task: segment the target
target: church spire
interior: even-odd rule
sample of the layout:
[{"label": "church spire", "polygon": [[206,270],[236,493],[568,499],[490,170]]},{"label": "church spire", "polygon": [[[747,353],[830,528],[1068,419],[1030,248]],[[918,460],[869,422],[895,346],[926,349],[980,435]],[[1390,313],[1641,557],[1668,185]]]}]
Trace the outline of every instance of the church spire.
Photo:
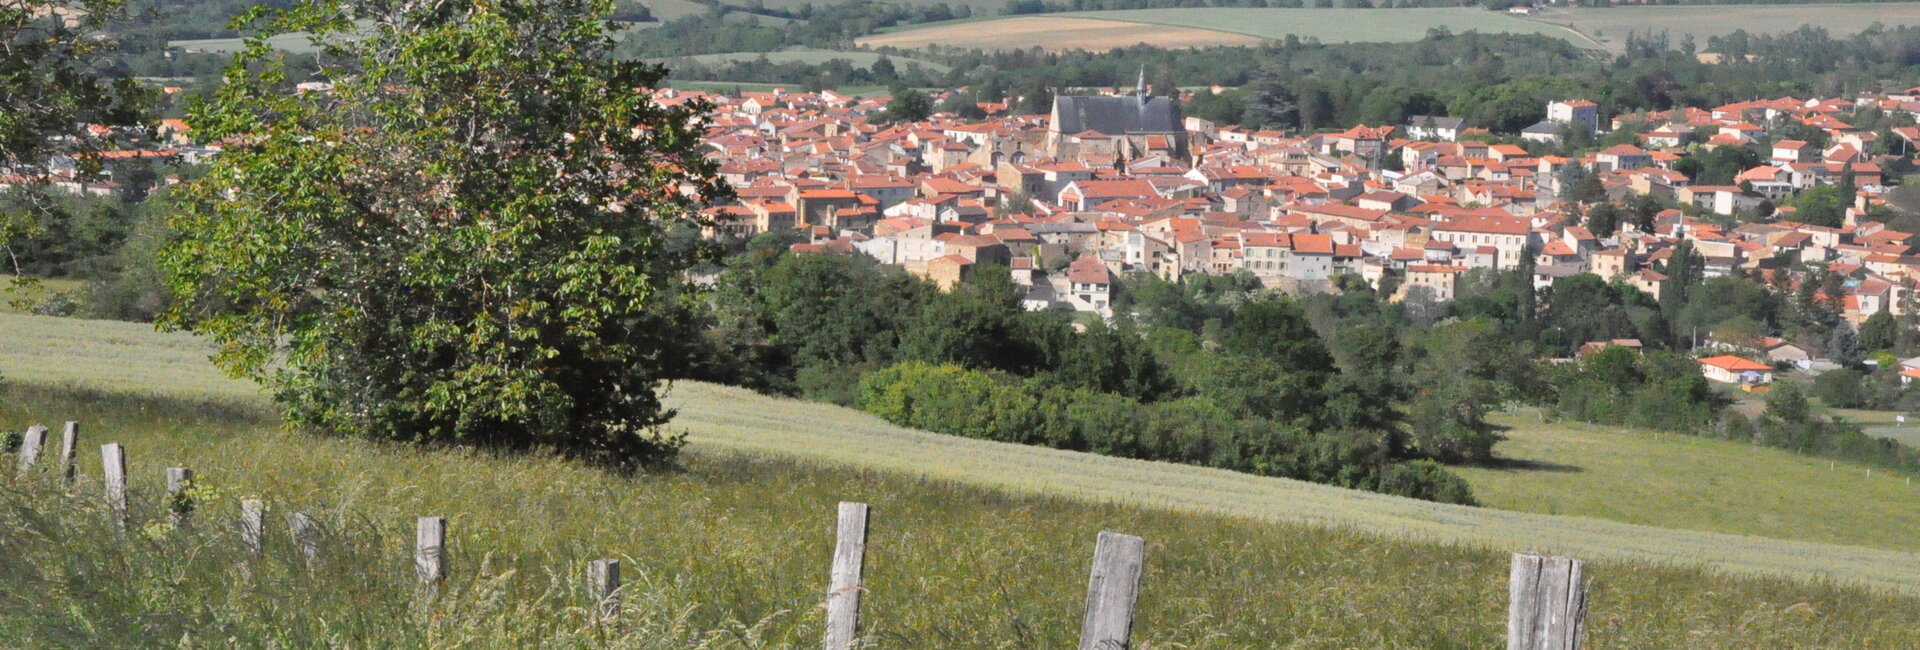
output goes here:
[{"label": "church spire", "polygon": [[1137,96],[1144,101],[1148,96],[1148,89],[1145,77],[1144,64],[1140,68],[1136,89]]}]

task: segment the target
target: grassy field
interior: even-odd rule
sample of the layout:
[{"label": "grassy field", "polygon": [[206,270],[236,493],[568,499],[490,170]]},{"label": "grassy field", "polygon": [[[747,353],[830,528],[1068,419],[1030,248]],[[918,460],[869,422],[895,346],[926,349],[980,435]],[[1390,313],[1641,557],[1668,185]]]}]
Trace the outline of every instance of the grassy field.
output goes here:
[{"label": "grassy field", "polygon": [[933,45],[992,48],[1040,45],[1049,49],[1108,49],[1145,42],[1164,47],[1253,44],[1287,37],[1316,38],[1326,43],[1415,41],[1425,37],[1428,29],[1443,27],[1455,32],[1543,34],[1590,45],[1588,40],[1563,27],[1475,8],[1396,9],[1392,10],[1326,8],[1314,9],[1209,8],[1205,9],[1151,9],[1095,11],[1013,17],[984,22],[943,23],[866,37],[858,41],[864,45],[911,49]]},{"label": "grassy field", "polygon": [[[0,633],[19,647],[88,647],[113,638],[180,639],[186,631],[219,630],[224,643],[309,645],[318,634],[357,647],[537,643],[555,647],[786,647],[816,644],[834,501],[859,499],[875,506],[864,621],[880,647],[1063,647],[1073,640],[1093,535],[1100,530],[1130,531],[1150,540],[1136,638],[1155,647],[1474,648],[1498,646],[1504,613],[1505,546],[1555,548],[1562,540],[1527,530],[1593,538],[1583,544],[1694,543],[1680,555],[1771,553],[1788,575],[1848,577],[1836,561],[1878,586],[1916,592],[1914,554],[1663,531],[1588,520],[1447,507],[1280,480],[901,431],[858,413],[704,385],[683,385],[673,396],[694,446],[683,471],[628,479],[548,457],[418,449],[286,433],[270,420],[251,390],[183,362],[195,345],[125,324],[0,315],[0,369],[14,384],[0,399],[0,426],[83,420],[82,469],[96,474],[98,442],[122,442],[129,450],[135,524],[157,517],[162,466],[189,465],[212,492],[191,532],[75,546],[57,534],[27,534],[86,517],[56,513],[20,521],[21,508],[57,511],[62,500],[0,477],[0,539],[9,550],[0,572]],[[1620,549],[1586,554],[1594,582],[1587,647],[1909,647],[1920,643],[1920,600],[1828,582],[1702,572]],[[243,496],[265,498],[276,513],[312,508],[330,532],[318,589],[306,587],[282,535],[246,581],[230,568],[241,559],[225,516]],[[423,613],[407,606],[412,518],[426,513],[450,517],[450,607]],[[630,585],[627,636],[609,639],[580,624],[579,567],[594,557],[622,557]],[[100,394],[78,386],[123,388]]]},{"label": "grassy field", "polygon": [[[696,451],[774,458],[899,473],[1018,494],[1074,497],[1142,507],[1164,508],[1265,521],[1341,527],[1363,532],[1507,550],[1542,549],[1595,558],[1704,565],[1726,571],[1818,579],[1839,579],[1920,593],[1920,554],[1867,546],[1873,539],[1855,539],[1852,546],[1714,532],[1742,530],[1695,523],[1692,530],[1675,530],[1600,519],[1441,505],[1299,482],[1189,466],[1122,459],[945,436],[897,428],[864,414],[816,403],[765,398],[740,389],[683,382],[668,397],[681,410],[675,426],[688,432]],[[253,387],[221,377],[200,360],[206,349],[190,338],[150,332],[142,325],[0,314],[0,375],[44,385],[79,385],[122,393],[192,399],[259,400]],[[1755,488],[1768,494],[1806,489],[1802,484],[1782,481]],[[1750,459],[1781,459],[1771,451],[1755,450]],[[1834,514],[1832,509],[1814,509],[1807,518]]]},{"label": "grassy field", "polygon": [[1816,4],[1738,5],[1625,6],[1606,8],[1553,9],[1540,15],[1539,20],[1572,27],[1597,40],[1610,49],[1619,50],[1630,32],[1649,33],[1667,32],[1676,45],[1684,34],[1692,34],[1701,49],[1705,49],[1709,36],[1721,36],[1743,29],[1750,33],[1776,33],[1792,31],[1804,25],[1817,26],[1840,38],[1859,32],[1876,23],[1888,26],[1920,25],[1920,6],[1913,3],[1820,3]]},{"label": "grassy field", "polygon": [[963,21],[871,35],[856,40],[862,46],[919,49],[931,46],[950,46],[987,49],[1022,49],[1038,46],[1050,51],[1084,50],[1101,51],[1141,44],[1150,44],[1165,48],[1247,45],[1259,44],[1265,39],[1225,31],[1114,20],[1106,20],[1053,14],[1041,16],[1022,16],[984,21]]},{"label": "grassy field", "polygon": [[[66,292],[85,294],[86,285],[84,281],[60,278],[41,280],[43,290],[46,294]],[[16,313],[20,311],[13,308],[11,298],[14,296],[6,291],[13,286],[15,276],[0,274],[0,313]]]},{"label": "grassy field", "polygon": [[1712,531],[1920,552],[1920,540],[1909,532],[1920,527],[1920,485],[1910,485],[1904,477],[1877,472],[1871,477],[1860,467],[1750,445],[1693,436],[1638,431],[1569,422],[1541,423],[1536,418],[1508,416],[1500,422],[1514,427],[1497,451],[1509,464],[1499,468],[1462,468],[1458,470],[1473,486],[1476,496],[1489,507],[1546,514],[1574,515],[1668,528]]},{"label": "grassy field", "polygon": [[[885,55],[870,52],[814,50],[795,50],[766,53],[750,52],[707,54],[654,60],[671,64],[675,61],[688,60],[707,66],[731,63],[738,64],[749,64],[757,62],[761,57],[774,64],[797,63],[812,65],[823,64],[836,59],[846,60],[855,68],[869,68]],[[946,73],[951,67],[942,64],[911,58],[893,56],[888,57],[900,70],[915,65],[931,71]]]}]

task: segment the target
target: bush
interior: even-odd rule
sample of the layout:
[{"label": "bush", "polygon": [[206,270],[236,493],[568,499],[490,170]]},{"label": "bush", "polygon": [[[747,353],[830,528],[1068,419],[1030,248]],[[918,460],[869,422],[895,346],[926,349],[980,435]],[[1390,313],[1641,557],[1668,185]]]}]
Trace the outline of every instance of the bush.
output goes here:
[{"label": "bush", "polygon": [[1207,397],[1191,397],[1146,404],[1125,396],[1050,383],[1046,378],[1020,379],[1008,374],[908,361],[868,373],[860,381],[858,405],[863,409],[897,425],[962,436],[1135,458],[1198,465],[1387,492],[1391,477],[1391,493],[1453,503],[1473,503],[1465,483],[1436,464],[1418,470],[1396,469],[1387,435],[1369,432],[1311,432],[1259,418],[1241,417]]},{"label": "bush", "polygon": [[1428,460],[1416,460],[1389,465],[1381,477],[1377,492],[1437,502],[1476,505],[1467,482],[1438,463]]},{"label": "bush", "polygon": [[1862,372],[1852,369],[1837,369],[1819,374],[1812,382],[1812,395],[1831,407],[1844,408],[1854,408],[1862,405],[1865,398]]}]

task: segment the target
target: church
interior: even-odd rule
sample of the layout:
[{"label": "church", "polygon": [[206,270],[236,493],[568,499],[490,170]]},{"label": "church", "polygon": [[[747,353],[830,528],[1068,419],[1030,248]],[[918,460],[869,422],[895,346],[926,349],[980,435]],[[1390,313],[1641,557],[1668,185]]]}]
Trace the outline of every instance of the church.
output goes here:
[{"label": "church", "polygon": [[1072,159],[1082,154],[1115,155],[1130,159],[1161,152],[1178,159],[1188,156],[1188,140],[1183,117],[1177,104],[1170,98],[1149,96],[1143,70],[1134,94],[1129,96],[1056,96],[1050,118],[1046,147],[1049,154],[1060,159]]}]

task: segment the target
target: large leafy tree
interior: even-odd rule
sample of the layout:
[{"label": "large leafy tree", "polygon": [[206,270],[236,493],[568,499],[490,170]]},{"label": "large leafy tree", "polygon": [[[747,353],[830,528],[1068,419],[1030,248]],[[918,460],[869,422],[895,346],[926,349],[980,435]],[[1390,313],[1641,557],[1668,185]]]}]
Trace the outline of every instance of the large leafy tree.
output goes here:
[{"label": "large leafy tree", "polygon": [[82,171],[98,171],[98,158],[85,155],[114,143],[82,127],[87,123],[121,127],[138,123],[146,94],[129,78],[111,79],[95,70],[104,55],[112,51],[115,44],[100,31],[107,21],[122,12],[123,0],[0,0],[0,169],[36,181],[0,201],[0,251],[6,272],[19,274],[23,268],[13,245],[41,233],[47,214],[60,209],[61,204],[39,190],[52,178],[48,173],[56,157],[71,157],[83,163]]},{"label": "large leafy tree", "polygon": [[[699,148],[701,107],[661,108],[646,93],[664,74],[658,66],[615,60],[602,19],[614,8],[609,0],[448,0],[443,2],[311,0],[270,16],[260,9],[248,17],[266,26],[231,63],[226,84],[189,114],[206,138],[233,142],[204,179],[193,184],[171,226],[181,235],[163,251],[161,263],[180,299],[162,321],[207,336],[219,345],[216,360],[227,372],[260,381],[273,390],[290,421],[313,429],[391,439],[513,447],[546,446],[623,467],[670,457],[679,443],[660,428],[672,416],[655,394],[684,342],[673,320],[684,270],[701,257],[701,248],[669,245],[672,230],[700,224],[702,203],[726,191]],[[295,93],[281,59],[263,37],[296,30],[314,32],[329,92]]]}]

